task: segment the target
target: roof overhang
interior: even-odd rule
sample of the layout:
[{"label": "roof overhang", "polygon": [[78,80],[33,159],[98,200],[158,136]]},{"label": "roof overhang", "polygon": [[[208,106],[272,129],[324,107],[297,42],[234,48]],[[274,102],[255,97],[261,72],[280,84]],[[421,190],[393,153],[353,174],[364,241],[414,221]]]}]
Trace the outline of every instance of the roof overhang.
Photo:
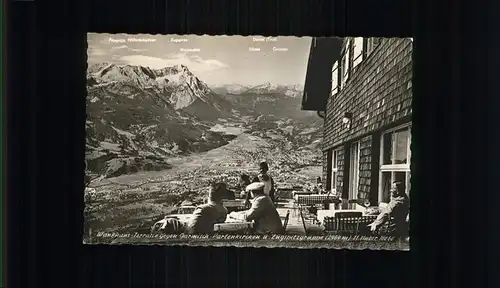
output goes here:
[{"label": "roof overhang", "polygon": [[340,58],[343,39],[335,37],[316,37],[312,39],[307,68],[307,69],[302,102],[302,110],[317,111],[326,111],[326,103],[331,92],[331,84],[332,66]]}]

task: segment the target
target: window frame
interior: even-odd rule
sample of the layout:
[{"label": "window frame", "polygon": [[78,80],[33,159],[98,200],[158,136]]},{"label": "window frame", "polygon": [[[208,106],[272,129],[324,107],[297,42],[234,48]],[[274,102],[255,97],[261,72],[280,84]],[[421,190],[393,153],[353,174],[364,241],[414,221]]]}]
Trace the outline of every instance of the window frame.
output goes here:
[{"label": "window frame", "polygon": [[367,58],[373,51],[373,39],[371,38],[367,38],[367,46],[366,50]]},{"label": "window frame", "polygon": [[379,40],[378,43],[375,43],[375,40],[378,38],[376,37],[369,37],[371,38],[366,38],[367,43],[366,48],[366,54],[365,52],[367,59],[381,43],[381,39],[377,39]]},{"label": "window frame", "polygon": [[330,165],[330,178],[331,176],[330,183],[331,189],[330,189],[332,194],[337,194],[337,184],[338,180],[337,178],[339,170],[338,167],[338,154],[342,149],[343,148],[339,148],[335,149],[332,149],[331,152],[332,158],[331,156],[332,161]]},{"label": "window frame", "polygon": [[[339,68],[338,61],[336,61],[332,66],[332,75],[331,84],[332,82],[331,94],[332,96],[338,93],[340,89],[339,88]],[[335,88],[334,86],[335,84]]]},{"label": "window frame", "polygon": [[[351,67],[353,69],[359,65],[361,64],[364,59],[363,54],[364,56],[364,46],[365,38],[361,37],[357,37],[353,38],[352,52],[353,56]],[[355,53],[358,46],[359,44],[361,47],[361,49],[359,55],[356,57]],[[357,41],[360,41],[358,44]]]},{"label": "window frame", "polygon": [[346,55],[344,54],[341,58],[340,68],[339,78],[339,91],[341,91],[345,86],[345,76],[344,78],[346,66],[345,63],[345,59]]},{"label": "window frame", "polygon": [[[356,141],[351,144],[349,150],[350,148],[349,167],[349,199],[354,200],[358,199],[360,174],[359,172],[360,166],[360,141]],[[356,154],[356,159],[353,155],[353,150],[355,150]],[[353,149],[354,147],[357,149]]]},{"label": "window frame", "polygon": [[350,64],[351,60],[351,39],[347,39],[344,53],[344,62],[346,66],[345,69],[343,77],[344,79],[344,83],[347,83],[348,80],[350,75],[351,63]]},{"label": "window frame", "polygon": [[[411,185],[409,183],[411,176],[411,145],[412,137],[411,133],[412,127],[411,123],[407,123],[384,131],[381,133],[380,142],[380,152],[379,179],[378,196],[378,200],[380,203],[383,199],[383,173],[391,172],[391,184],[394,180],[394,173],[401,172],[405,172],[405,192],[408,196],[410,195]],[[408,130],[407,149],[406,153],[407,157],[407,163],[401,164],[383,164],[384,156],[384,136],[388,134],[392,134],[400,130]],[[391,159],[394,160],[394,155],[396,152],[395,146],[392,146],[392,155]],[[394,142],[390,145],[394,145]]]}]

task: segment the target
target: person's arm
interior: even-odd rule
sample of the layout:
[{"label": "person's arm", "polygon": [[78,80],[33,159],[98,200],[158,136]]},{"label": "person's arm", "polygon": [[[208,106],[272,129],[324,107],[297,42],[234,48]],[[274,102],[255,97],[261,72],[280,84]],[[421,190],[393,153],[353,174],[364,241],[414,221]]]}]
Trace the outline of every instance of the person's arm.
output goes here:
[{"label": "person's arm", "polygon": [[252,221],[258,219],[261,215],[264,209],[264,207],[261,202],[261,199],[257,199],[255,200],[254,200],[251,207],[245,214],[245,220],[248,221]]},{"label": "person's arm", "polygon": [[390,215],[394,209],[399,203],[394,201],[390,201],[389,203],[382,211],[377,217],[375,221],[372,224],[376,226],[382,225],[384,223],[388,220]]},{"label": "person's arm", "polygon": [[197,207],[193,213],[192,217],[191,218],[188,222],[190,227],[193,231],[197,231],[199,220],[203,214],[204,213],[204,207]]},{"label": "person's arm", "polygon": [[236,212],[234,211],[230,213],[229,212],[229,217],[236,220],[242,221],[246,221],[246,217],[244,213],[247,211]]}]

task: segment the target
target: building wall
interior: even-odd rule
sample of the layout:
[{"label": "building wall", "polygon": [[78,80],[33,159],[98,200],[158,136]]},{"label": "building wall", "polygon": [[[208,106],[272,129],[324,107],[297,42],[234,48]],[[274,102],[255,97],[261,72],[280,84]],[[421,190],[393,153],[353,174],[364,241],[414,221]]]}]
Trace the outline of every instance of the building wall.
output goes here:
[{"label": "building wall", "polygon": [[[369,57],[357,66],[355,70],[350,76],[344,88],[334,96],[330,96],[327,103],[323,149],[327,150],[348,141],[375,131],[400,119],[411,115],[411,102],[412,92],[411,88],[412,66],[412,40],[393,38],[391,39],[383,39],[380,45],[373,51]],[[341,122],[345,112],[352,112],[353,116],[350,130]]]},{"label": "building wall", "polygon": [[[410,120],[412,111],[411,106],[412,92],[411,88],[412,68],[412,41],[408,39],[383,39],[378,47],[351,72],[346,84],[337,94],[329,97],[327,104],[325,122],[323,149],[326,161],[329,150],[347,147],[351,141],[359,141],[360,148],[359,167],[359,179],[358,196],[362,199],[375,199],[378,182],[378,160],[374,160],[378,155],[379,145],[373,143],[380,140],[375,135],[380,131],[395,125],[399,122]],[[342,191],[344,182],[349,180],[344,179],[344,152],[339,158],[337,186],[337,191]],[[349,129],[342,121],[345,112],[351,112],[353,116],[351,125]],[[329,175],[331,160],[323,165],[323,176]],[[329,185],[325,182],[325,187],[334,188]]]},{"label": "building wall", "polygon": [[368,198],[370,192],[371,186],[371,180],[372,172],[371,174],[372,166],[371,160],[372,152],[371,154],[372,142],[372,137],[368,136],[360,140],[360,156],[359,187],[358,191],[360,195],[359,194],[359,198],[364,199]]},{"label": "building wall", "polygon": [[331,160],[328,151],[323,151],[322,164],[322,184],[324,188],[329,189],[330,189],[330,187],[329,183],[331,183],[331,179],[329,175],[328,174],[328,165],[330,162]]},{"label": "building wall", "polygon": [[[339,149],[339,151],[337,161],[338,172],[337,173],[337,181],[336,190],[338,191],[342,191],[344,186],[344,178],[345,158],[345,154],[343,149]],[[340,147],[338,148],[342,148],[344,147]]]}]

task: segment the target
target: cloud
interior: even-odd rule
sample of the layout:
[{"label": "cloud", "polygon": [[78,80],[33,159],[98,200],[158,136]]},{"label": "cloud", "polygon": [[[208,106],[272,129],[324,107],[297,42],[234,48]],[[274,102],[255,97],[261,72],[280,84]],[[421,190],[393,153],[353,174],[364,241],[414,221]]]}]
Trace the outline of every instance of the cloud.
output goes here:
[{"label": "cloud", "polygon": [[126,45],[121,45],[119,46],[110,47],[112,48],[110,49],[114,51],[115,50],[127,49],[130,48]]},{"label": "cloud", "polygon": [[130,48],[128,49],[134,52],[144,52],[149,50],[147,49],[140,49],[134,48]]},{"label": "cloud", "polygon": [[147,49],[142,49],[132,48],[126,45],[119,45],[121,46],[116,46],[109,48],[112,50],[110,51],[124,50],[136,52],[144,52],[149,50]]},{"label": "cloud", "polygon": [[217,60],[213,59],[202,59],[199,55],[174,54],[167,58],[161,58],[142,55],[130,55],[121,57],[120,60],[128,64],[132,65],[136,65],[149,67],[155,69],[160,69],[166,67],[177,65],[181,64],[186,66],[192,71],[196,73],[200,73],[218,70],[223,69],[229,66]]},{"label": "cloud", "polygon": [[89,46],[87,52],[89,56],[103,56],[107,54],[103,49],[96,48]]}]

